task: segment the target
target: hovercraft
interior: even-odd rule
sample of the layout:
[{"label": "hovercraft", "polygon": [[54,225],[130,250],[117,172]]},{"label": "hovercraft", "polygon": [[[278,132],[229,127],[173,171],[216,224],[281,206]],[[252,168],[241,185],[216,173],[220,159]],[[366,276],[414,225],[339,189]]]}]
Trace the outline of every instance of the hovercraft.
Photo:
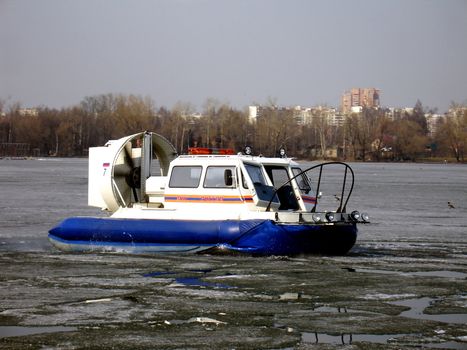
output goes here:
[{"label": "hovercraft", "polygon": [[[227,149],[192,148],[188,155],[178,155],[172,144],[162,136],[151,132],[144,132],[108,142],[105,146],[89,148],[89,169],[88,204],[111,213],[109,217],[73,217],[66,219],[49,231],[49,241],[59,250],[71,252],[102,251],[121,251],[131,253],[243,253],[255,255],[346,254],[355,244],[357,237],[357,224],[368,223],[368,216],[355,210],[347,213],[347,207],[354,185],[354,172],[348,164],[340,162],[320,163],[306,169],[283,153],[277,158],[253,156],[250,150],[237,154]],[[342,167],[342,182],[334,189],[341,195],[334,210],[319,210],[323,171],[330,166]],[[314,182],[310,175],[311,171],[319,174]]]}]

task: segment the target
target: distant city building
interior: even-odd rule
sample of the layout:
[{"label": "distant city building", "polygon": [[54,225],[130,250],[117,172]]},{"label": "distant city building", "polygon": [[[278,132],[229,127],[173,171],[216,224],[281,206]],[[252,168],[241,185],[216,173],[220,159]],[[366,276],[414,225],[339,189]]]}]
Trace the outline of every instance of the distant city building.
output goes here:
[{"label": "distant city building", "polygon": [[439,126],[445,118],[445,116],[444,115],[436,114],[425,114],[425,117],[427,122],[427,126],[429,134],[429,136],[433,137],[436,133],[438,129]]},{"label": "distant city building", "polygon": [[334,114],[328,116],[328,121],[329,125],[339,127],[343,126],[345,122],[345,115],[343,114],[334,113]]},{"label": "distant city building", "polygon": [[293,109],[293,114],[296,121],[297,125],[306,125],[311,123],[312,113],[312,112],[311,108],[304,108],[300,106],[295,106]]},{"label": "distant city building", "polygon": [[250,123],[256,122],[260,118],[264,116],[269,112],[274,111],[280,115],[292,115],[297,125],[308,125],[312,124],[317,120],[315,118],[324,117],[329,125],[334,126],[342,126],[345,120],[345,116],[337,112],[336,108],[333,107],[323,106],[306,107],[298,106],[292,107],[264,106],[255,105],[253,106],[249,106],[249,119]]},{"label": "distant city building", "polygon": [[467,112],[467,107],[465,106],[460,106],[456,107],[450,107],[447,113],[448,118],[449,117],[453,117],[466,114]]},{"label": "distant city building", "polygon": [[[431,138],[435,135],[439,127],[446,119],[446,118],[450,116],[449,112],[443,115],[428,113],[424,114],[426,121],[428,130],[428,134]],[[410,107],[399,108],[395,108],[391,107],[385,109],[385,116],[391,120],[395,121],[406,118],[414,114],[414,108]]]},{"label": "distant city building", "polygon": [[[353,106],[350,108],[350,112],[352,113],[356,113],[357,114],[362,113],[363,109],[363,107],[361,106]],[[346,113],[345,111],[344,113]]]},{"label": "distant city building", "polygon": [[200,119],[202,116],[202,114],[198,112],[195,112],[191,114],[187,117],[188,116],[184,116],[185,119],[190,118],[196,119]]},{"label": "distant city building", "polygon": [[408,115],[412,115],[414,111],[414,108],[410,107],[398,108],[391,107],[386,109],[385,110],[385,116],[394,121],[394,120],[398,120]]},{"label": "distant city building", "polygon": [[262,108],[261,106],[253,105],[251,106],[249,106],[249,122],[252,123],[256,122],[258,118],[260,115],[260,111]]},{"label": "distant city building", "polygon": [[353,88],[343,93],[341,101],[341,109],[343,113],[348,113],[352,112],[352,108],[358,107],[361,109],[364,107],[374,108],[378,108],[380,105],[380,90],[375,88]]},{"label": "distant city building", "polygon": [[249,121],[250,123],[254,123],[260,118],[266,115],[268,114],[266,113],[272,112],[276,113],[280,116],[284,116],[289,113],[293,113],[292,109],[287,107],[270,106],[252,105],[253,106],[249,106]]},{"label": "distant city building", "polygon": [[303,108],[297,105],[294,109],[294,115],[298,125],[309,125],[314,123],[315,119],[320,117],[324,117],[328,124],[332,126],[342,126],[345,120],[345,116],[337,112],[336,108],[332,107],[325,106],[321,106],[309,107]]},{"label": "distant city building", "polygon": [[18,111],[19,115],[24,116],[38,116],[39,112],[36,108],[20,108],[22,109],[18,109]]}]

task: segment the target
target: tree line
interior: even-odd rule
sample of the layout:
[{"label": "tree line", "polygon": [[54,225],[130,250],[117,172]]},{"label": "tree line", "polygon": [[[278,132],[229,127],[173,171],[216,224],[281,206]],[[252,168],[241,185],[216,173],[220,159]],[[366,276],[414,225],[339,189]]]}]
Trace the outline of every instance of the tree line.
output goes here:
[{"label": "tree line", "polygon": [[0,99],[0,144],[3,148],[3,155],[7,155],[6,145],[27,145],[28,155],[69,157],[86,156],[89,147],[104,145],[108,141],[145,130],[154,131],[166,137],[180,153],[185,153],[189,147],[231,148],[239,152],[247,145],[251,146],[257,155],[276,156],[280,148],[285,148],[289,156],[305,159],[329,159],[387,161],[416,160],[430,158],[454,158],[458,161],[465,161],[465,151],[467,143],[467,108],[453,103],[453,114],[439,120],[435,133],[430,135],[425,115],[427,111],[418,100],[411,113],[401,111],[390,118],[386,110],[365,108],[359,113],[347,114],[343,123],[339,126],[331,124],[325,113],[319,109],[314,109],[309,123],[297,123],[297,117],[293,109],[279,109],[271,105],[263,108],[261,116],[254,122],[249,121],[248,111],[237,109],[213,99],[206,99],[201,116],[195,114],[195,109],[191,104],[180,102],[171,108],[157,107],[151,98],[132,95],[103,94],[84,98],[78,105],[60,109],[39,107],[32,113],[24,113],[18,103],[9,104]]}]

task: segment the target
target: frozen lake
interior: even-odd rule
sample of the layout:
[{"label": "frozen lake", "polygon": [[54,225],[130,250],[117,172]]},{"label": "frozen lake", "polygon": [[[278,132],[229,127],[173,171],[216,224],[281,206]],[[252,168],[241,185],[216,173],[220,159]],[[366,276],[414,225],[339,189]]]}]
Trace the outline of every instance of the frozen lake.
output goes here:
[{"label": "frozen lake", "polygon": [[[355,209],[366,212],[370,215],[372,225],[360,226],[360,232],[357,244],[371,242],[377,243],[388,242],[396,243],[409,241],[424,242],[454,242],[465,243],[467,239],[467,165],[447,164],[353,163],[352,167],[355,173],[356,181],[354,192],[348,206],[348,211]],[[98,208],[87,207],[87,159],[56,159],[51,158],[35,160],[0,160],[0,245],[0,250],[11,251],[47,251],[52,249],[47,240],[47,231],[62,219],[76,215],[103,215]],[[323,188],[323,201],[332,197],[340,190]],[[455,210],[448,207],[448,201],[454,204]]]},{"label": "frozen lake", "polygon": [[[454,164],[423,164],[359,163],[351,164],[357,177],[354,192],[346,211],[357,209],[370,215],[371,225],[361,225],[357,244],[347,256],[266,257],[191,255],[66,254],[55,251],[47,241],[47,231],[65,217],[79,215],[104,215],[98,209],[87,207],[87,159],[53,159],[15,160],[1,159],[0,164],[0,265],[2,286],[0,290],[0,349],[21,349],[27,346],[36,349],[116,348],[121,349],[227,348],[246,349],[340,349],[345,343],[346,349],[395,349],[411,347],[467,349],[467,166]],[[332,203],[336,188],[323,188],[322,201]],[[338,176],[332,172],[326,175],[331,182]],[[456,208],[448,208],[450,201]]]}]

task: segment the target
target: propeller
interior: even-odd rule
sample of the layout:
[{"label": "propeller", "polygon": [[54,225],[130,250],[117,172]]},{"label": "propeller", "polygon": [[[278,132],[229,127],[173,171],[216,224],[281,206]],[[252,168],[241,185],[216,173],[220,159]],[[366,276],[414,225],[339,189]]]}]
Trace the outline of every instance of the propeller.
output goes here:
[{"label": "propeller", "polygon": [[125,206],[127,206],[133,201],[131,196],[133,193],[133,198],[136,203],[138,200],[138,194],[137,189],[140,189],[141,185],[141,167],[135,163],[135,161],[132,157],[132,143],[128,141],[122,149],[115,162],[113,177],[116,186],[121,198],[124,202]]}]

